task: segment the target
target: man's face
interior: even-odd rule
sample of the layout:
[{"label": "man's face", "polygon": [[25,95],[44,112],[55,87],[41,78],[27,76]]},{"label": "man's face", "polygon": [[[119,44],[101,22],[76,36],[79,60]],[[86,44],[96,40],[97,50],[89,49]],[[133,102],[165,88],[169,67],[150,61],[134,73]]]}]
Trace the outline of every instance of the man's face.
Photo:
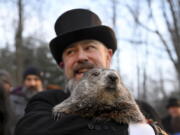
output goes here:
[{"label": "man's face", "polygon": [[108,68],[110,67],[110,64],[112,56],[112,51],[111,49],[107,49],[102,43],[96,40],[84,40],[82,41],[76,42],[72,44],[63,52],[63,56],[64,72],[68,80],[69,79],[74,78],[77,80],[78,80],[82,77],[84,72],[86,72],[90,69],[95,67]]},{"label": "man's face", "polygon": [[42,91],[43,89],[43,85],[41,80],[38,76],[34,75],[27,75],[24,81],[24,86],[29,90],[38,91]]},{"label": "man's face", "polygon": [[169,107],[168,110],[169,114],[173,117],[178,117],[176,116],[180,117],[180,107],[179,107],[173,106],[175,107]]}]

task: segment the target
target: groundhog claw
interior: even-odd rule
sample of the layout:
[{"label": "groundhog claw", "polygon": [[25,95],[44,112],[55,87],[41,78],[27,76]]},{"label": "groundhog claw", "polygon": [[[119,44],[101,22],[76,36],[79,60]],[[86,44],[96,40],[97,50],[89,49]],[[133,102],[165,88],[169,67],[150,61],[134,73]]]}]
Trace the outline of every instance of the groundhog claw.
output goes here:
[{"label": "groundhog claw", "polygon": [[53,119],[55,120],[59,120],[64,117],[65,114],[62,112],[53,112]]}]

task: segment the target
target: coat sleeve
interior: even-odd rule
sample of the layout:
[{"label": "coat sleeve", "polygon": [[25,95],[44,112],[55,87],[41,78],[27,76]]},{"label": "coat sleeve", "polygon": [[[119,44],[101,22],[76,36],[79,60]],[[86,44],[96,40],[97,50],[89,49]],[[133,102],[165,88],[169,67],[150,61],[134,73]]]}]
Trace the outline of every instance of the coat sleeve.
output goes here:
[{"label": "coat sleeve", "polygon": [[78,128],[70,125],[78,125],[71,122],[76,121],[77,116],[69,115],[65,116],[59,120],[54,120],[52,116],[52,109],[54,106],[54,105],[58,104],[57,100],[58,101],[60,102],[67,98],[67,95],[62,92],[57,92],[49,90],[50,91],[43,92],[37,95],[31,99],[26,108],[24,117],[17,123],[15,131],[15,135],[59,135],[68,134],[67,132],[71,131],[71,128]]}]

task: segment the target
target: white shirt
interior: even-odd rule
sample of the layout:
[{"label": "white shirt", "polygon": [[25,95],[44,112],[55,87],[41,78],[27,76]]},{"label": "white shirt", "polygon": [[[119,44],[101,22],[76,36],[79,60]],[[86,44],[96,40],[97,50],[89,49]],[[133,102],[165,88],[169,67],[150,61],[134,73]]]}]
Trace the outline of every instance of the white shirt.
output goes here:
[{"label": "white shirt", "polygon": [[155,135],[155,132],[152,127],[148,124],[142,123],[131,124],[133,123],[129,124],[129,126],[128,131],[129,135]]}]

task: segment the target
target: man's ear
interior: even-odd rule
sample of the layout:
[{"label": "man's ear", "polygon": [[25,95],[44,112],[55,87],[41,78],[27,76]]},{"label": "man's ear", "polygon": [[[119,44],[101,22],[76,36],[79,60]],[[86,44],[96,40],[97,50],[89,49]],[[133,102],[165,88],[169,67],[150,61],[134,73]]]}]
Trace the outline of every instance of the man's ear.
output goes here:
[{"label": "man's ear", "polygon": [[108,49],[107,52],[107,65],[110,66],[113,54],[113,53],[112,49]]},{"label": "man's ear", "polygon": [[59,67],[63,69],[64,68],[64,64],[65,63],[61,62],[59,63]]}]

